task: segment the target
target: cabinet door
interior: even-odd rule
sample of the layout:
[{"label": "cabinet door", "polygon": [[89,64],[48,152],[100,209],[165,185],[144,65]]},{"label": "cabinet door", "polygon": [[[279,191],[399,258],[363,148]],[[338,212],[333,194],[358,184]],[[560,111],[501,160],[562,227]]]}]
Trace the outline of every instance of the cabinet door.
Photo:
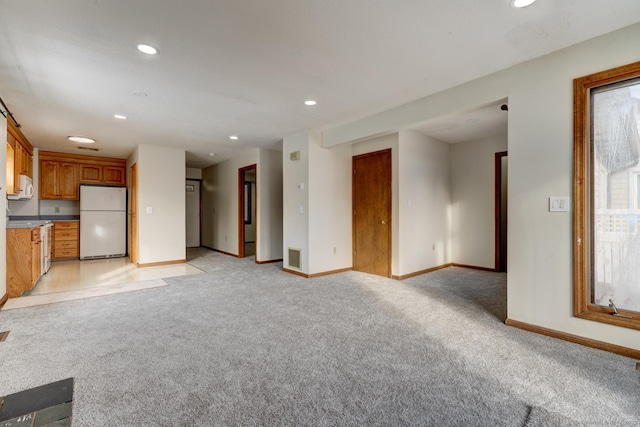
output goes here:
[{"label": "cabinet door", "polygon": [[102,183],[102,167],[98,165],[80,164],[79,167],[79,183]]},{"label": "cabinet door", "polygon": [[73,200],[79,200],[79,186],[77,174],[77,168],[75,163],[62,162],[59,164],[58,183],[58,193],[60,199]]},{"label": "cabinet door", "polygon": [[103,183],[111,185],[125,185],[126,181],[125,168],[123,167],[109,166],[103,166]]},{"label": "cabinet door", "polygon": [[38,239],[31,242],[32,253],[31,254],[31,287],[33,287],[38,280],[41,274],[41,241],[39,237]]},{"label": "cabinet door", "polygon": [[25,168],[26,175],[33,179],[33,156],[28,154],[29,153],[25,150]]},{"label": "cabinet door", "polygon": [[40,199],[58,199],[57,183],[58,179],[58,162],[46,160],[42,160],[40,163]]},{"label": "cabinet door", "polygon": [[[14,161],[15,151],[14,147],[8,140],[6,147],[6,188],[7,194],[15,194],[15,184],[14,165]],[[12,135],[8,134],[8,139],[10,140],[11,136]]]},{"label": "cabinet door", "polygon": [[25,150],[21,144],[17,140],[16,142],[14,152],[14,190],[16,194],[20,191],[19,182],[19,176],[23,171],[23,164],[25,156]]}]

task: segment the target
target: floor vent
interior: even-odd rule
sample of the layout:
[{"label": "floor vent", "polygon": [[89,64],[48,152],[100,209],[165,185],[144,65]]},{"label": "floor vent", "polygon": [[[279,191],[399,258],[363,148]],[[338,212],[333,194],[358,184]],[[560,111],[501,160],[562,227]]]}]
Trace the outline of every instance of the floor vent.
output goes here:
[{"label": "floor vent", "polygon": [[3,331],[5,332],[0,332],[0,342],[4,342],[9,334],[9,331]]},{"label": "floor vent", "polygon": [[293,268],[300,269],[301,269],[301,249],[288,248],[288,266]]}]

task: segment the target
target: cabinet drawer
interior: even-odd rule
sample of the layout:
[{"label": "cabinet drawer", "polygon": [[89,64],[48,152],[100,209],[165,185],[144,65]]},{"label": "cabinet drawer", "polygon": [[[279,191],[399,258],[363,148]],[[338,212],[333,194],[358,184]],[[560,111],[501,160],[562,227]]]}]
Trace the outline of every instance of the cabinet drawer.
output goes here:
[{"label": "cabinet drawer", "polygon": [[78,257],[79,254],[77,249],[59,249],[61,250],[56,249],[54,253],[54,257],[57,258]]},{"label": "cabinet drawer", "polygon": [[78,234],[77,230],[56,230],[54,234],[54,239],[55,241],[62,240],[77,240],[78,238]]},{"label": "cabinet drawer", "polygon": [[72,222],[56,222],[55,221],[54,226],[56,230],[69,229],[78,229],[79,227],[79,222],[75,221]]},{"label": "cabinet drawer", "polygon": [[78,247],[77,241],[73,240],[59,241],[56,240],[54,245],[54,249],[57,253],[58,250],[73,249],[77,249]]}]

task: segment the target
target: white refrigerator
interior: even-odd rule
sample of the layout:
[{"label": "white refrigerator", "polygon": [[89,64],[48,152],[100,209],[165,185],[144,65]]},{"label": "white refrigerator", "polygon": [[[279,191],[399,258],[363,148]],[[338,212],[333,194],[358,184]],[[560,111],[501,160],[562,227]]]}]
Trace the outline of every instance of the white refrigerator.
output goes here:
[{"label": "white refrigerator", "polygon": [[126,256],[126,187],[113,187],[80,185],[80,259],[119,257]]}]

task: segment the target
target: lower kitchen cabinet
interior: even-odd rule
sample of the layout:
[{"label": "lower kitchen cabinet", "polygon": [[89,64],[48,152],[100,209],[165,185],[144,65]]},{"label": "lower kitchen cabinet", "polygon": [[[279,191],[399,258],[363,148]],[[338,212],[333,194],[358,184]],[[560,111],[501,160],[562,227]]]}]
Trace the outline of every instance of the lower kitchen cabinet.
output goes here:
[{"label": "lower kitchen cabinet", "polygon": [[54,221],[53,252],[53,259],[68,258],[79,258],[79,221]]},{"label": "lower kitchen cabinet", "polygon": [[41,247],[42,243],[40,233],[40,227],[29,228],[9,229],[6,230],[7,274],[6,280],[7,284],[7,293],[9,298],[18,297],[25,291],[33,288],[41,275]]}]

